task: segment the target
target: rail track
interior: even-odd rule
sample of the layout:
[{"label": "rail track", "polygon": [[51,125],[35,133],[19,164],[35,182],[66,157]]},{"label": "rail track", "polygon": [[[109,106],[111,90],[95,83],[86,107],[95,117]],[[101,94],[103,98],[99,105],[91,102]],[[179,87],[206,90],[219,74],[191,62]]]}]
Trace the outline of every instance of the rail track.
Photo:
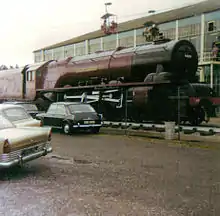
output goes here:
[{"label": "rail track", "polygon": [[[161,132],[165,132],[166,128],[165,129],[165,124],[145,123],[122,122],[116,122],[108,121],[104,121],[103,123],[103,127],[108,128],[115,128],[127,130],[135,130],[150,131]],[[185,134],[191,134],[198,133],[196,134],[211,136],[215,135],[220,134],[220,125],[215,125],[214,124],[210,125],[193,126],[185,125],[176,125],[175,128],[175,133],[181,132]]]}]

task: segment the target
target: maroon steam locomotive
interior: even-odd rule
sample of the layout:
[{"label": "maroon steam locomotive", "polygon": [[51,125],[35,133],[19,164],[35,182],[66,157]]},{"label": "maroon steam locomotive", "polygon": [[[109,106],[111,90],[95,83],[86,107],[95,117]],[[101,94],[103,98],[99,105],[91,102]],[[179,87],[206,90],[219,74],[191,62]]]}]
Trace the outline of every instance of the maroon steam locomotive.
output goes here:
[{"label": "maroon steam locomotive", "polygon": [[[180,84],[186,88],[184,92],[188,91],[193,86],[189,84],[197,81],[196,75],[198,64],[198,56],[195,48],[191,42],[186,40],[178,40],[162,39],[134,48],[127,48],[119,47],[115,50],[97,52],[92,54],[67,58],[63,60],[53,60],[32,65],[27,65],[23,68],[3,71],[0,72],[0,100],[34,100],[39,107],[46,109],[49,103],[58,100],[57,93],[56,89],[63,89],[61,96],[59,94],[59,100],[78,98],[82,98],[82,94],[85,93],[94,99],[94,107],[98,99],[92,90],[83,89],[82,86],[106,85],[114,83],[133,83],[138,82],[155,83],[155,86],[145,87],[134,87],[129,89],[128,97],[126,103],[130,100],[129,110],[128,114],[132,120],[139,120],[153,116],[153,121],[157,116],[161,119],[173,118],[170,114],[177,105],[168,97],[175,95],[169,91],[175,91]],[[201,123],[205,118],[205,111],[210,109],[201,105],[201,100],[194,89],[193,93],[189,93],[186,101],[184,98],[184,121],[188,120],[195,124]],[[121,94],[119,89],[114,94],[110,93],[104,98],[104,108],[107,118],[113,120],[120,118],[123,108],[122,104],[118,105],[123,98],[118,98]],[[80,85],[80,90],[73,89],[69,91],[70,87],[76,87]],[[136,116],[137,111],[145,115]],[[119,102],[115,102],[113,97],[116,97]],[[209,99],[206,104],[212,105]],[[205,98],[213,98],[211,94]],[[121,112],[115,110],[118,106]],[[158,108],[163,107],[162,113]],[[108,101],[106,97],[111,97]]]}]

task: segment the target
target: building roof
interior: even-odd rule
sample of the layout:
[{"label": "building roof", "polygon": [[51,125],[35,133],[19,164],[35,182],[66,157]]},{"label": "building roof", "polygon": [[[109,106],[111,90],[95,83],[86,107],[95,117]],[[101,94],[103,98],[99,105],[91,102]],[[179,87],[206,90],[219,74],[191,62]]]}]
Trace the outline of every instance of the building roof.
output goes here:
[{"label": "building roof", "polygon": [[[193,16],[203,14],[201,13],[206,13],[220,9],[220,1],[218,0],[208,0],[199,3],[179,8],[156,14],[144,17],[139,18],[121,23],[118,26],[118,32],[128,31],[128,30],[141,28],[145,22],[153,21],[157,23],[164,23]],[[105,35],[101,30],[97,30],[80,36],[51,45],[34,51],[34,52],[46,49],[50,49],[59,47],[76,43],[89,39],[97,38]]]}]

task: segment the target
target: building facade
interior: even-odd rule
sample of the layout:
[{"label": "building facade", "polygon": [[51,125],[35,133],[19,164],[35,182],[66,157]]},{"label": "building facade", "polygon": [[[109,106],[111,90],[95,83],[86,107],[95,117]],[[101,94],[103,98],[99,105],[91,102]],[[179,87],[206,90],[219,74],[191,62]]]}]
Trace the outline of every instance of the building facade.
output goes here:
[{"label": "building facade", "polygon": [[86,55],[97,51],[115,49],[119,46],[128,47],[134,47],[139,46],[145,43],[145,39],[143,35],[144,28],[143,23],[150,20],[159,23],[160,31],[164,33],[165,37],[173,39],[186,39],[191,41],[196,48],[199,56],[199,65],[200,81],[211,83],[210,86],[216,89],[220,95],[220,90],[219,86],[220,82],[220,66],[218,62],[213,62],[211,59],[212,44],[220,34],[220,1],[216,0],[210,0],[208,1],[197,4],[150,16],[119,24],[119,30],[117,34],[105,35],[100,31],[93,32],[73,39],[56,44],[34,51],[34,59],[35,63],[43,61],[64,59],[70,56]]}]

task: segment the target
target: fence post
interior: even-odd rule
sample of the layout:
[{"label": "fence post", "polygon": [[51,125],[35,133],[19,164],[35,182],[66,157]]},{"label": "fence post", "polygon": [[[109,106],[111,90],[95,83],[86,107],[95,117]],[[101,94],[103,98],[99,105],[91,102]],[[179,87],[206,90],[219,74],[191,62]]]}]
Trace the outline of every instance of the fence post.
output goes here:
[{"label": "fence post", "polygon": [[180,87],[178,84],[178,139],[180,142]]},{"label": "fence post", "polygon": [[128,90],[129,89],[125,88],[125,99],[124,97],[125,101],[125,133],[127,136],[127,119],[128,115],[127,104],[127,98]]}]

